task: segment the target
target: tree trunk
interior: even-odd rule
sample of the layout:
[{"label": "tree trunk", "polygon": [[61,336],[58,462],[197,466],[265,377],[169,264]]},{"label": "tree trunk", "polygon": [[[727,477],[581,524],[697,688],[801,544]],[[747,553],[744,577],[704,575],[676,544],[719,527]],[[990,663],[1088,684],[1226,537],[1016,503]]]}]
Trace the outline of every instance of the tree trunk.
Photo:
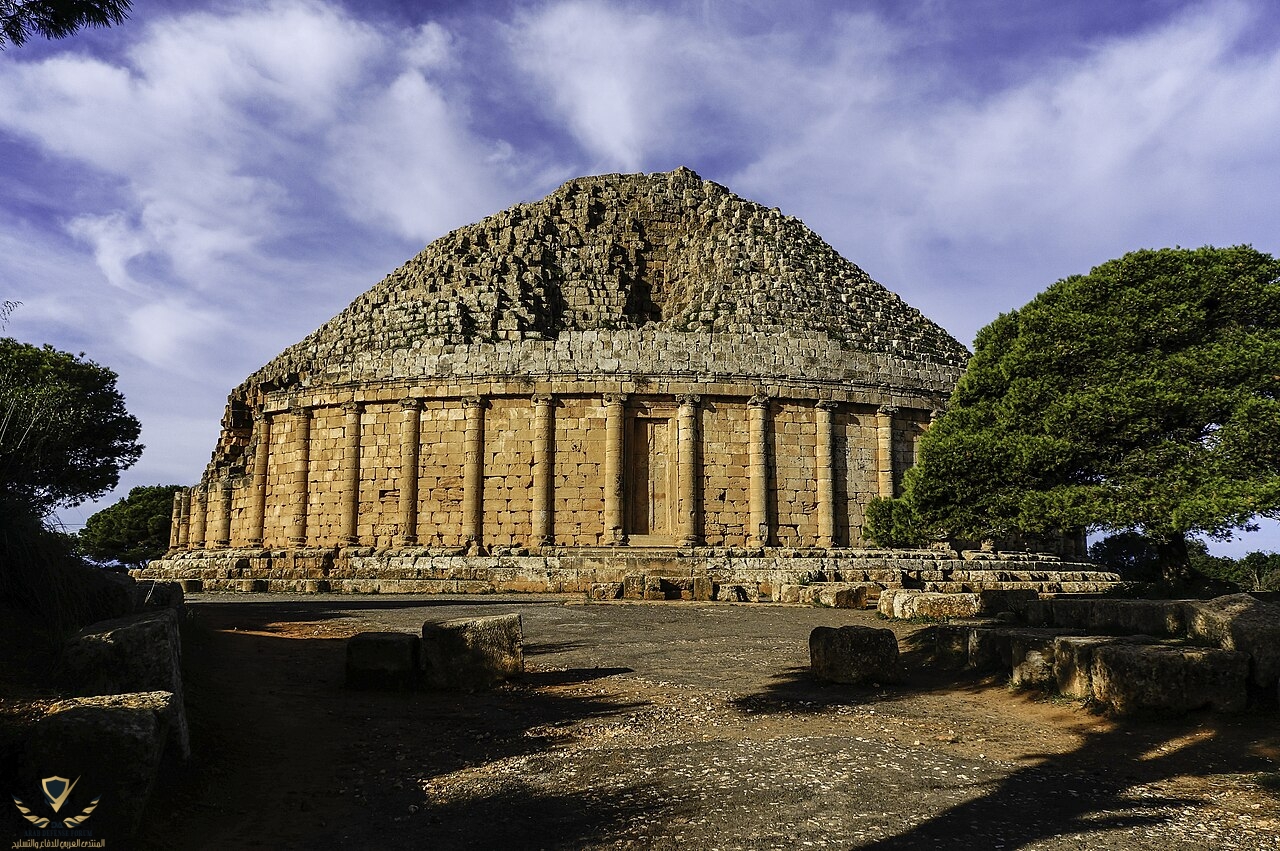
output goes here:
[{"label": "tree trunk", "polygon": [[1191,572],[1187,542],[1184,534],[1175,532],[1164,535],[1156,539],[1156,544],[1162,576],[1165,581],[1174,584],[1184,584],[1191,578]]}]

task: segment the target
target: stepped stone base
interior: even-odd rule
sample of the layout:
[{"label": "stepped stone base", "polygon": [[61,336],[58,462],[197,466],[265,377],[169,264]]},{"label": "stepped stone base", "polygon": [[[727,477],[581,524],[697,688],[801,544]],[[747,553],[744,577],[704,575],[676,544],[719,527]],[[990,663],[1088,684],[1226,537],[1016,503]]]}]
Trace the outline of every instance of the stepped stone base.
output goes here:
[{"label": "stepped stone base", "polygon": [[1053,586],[1090,584],[1101,590],[1119,581],[1115,574],[1097,572],[1092,564],[1060,561],[1051,557],[1009,559],[1008,569],[998,558],[981,561],[993,570],[971,571],[974,562],[957,554],[928,551],[838,550],[773,550],[594,548],[507,555],[469,556],[423,549],[376,551],[365,548],[281,551],[228,549],[177,553],[132,573],[136,578],[179,581],[185,590],[211,592],[476,593],[512,592],[593,594],[593,586],[621,583],[623,597],[635,599],[713,599],[720,586],[741,585],[749,599],[777,600],[784,586],[824,583],[867,583],[882,589],[924,588],[937,577],[960,582],[984,582],[987,575],[1043,577],[1029,582]]}]

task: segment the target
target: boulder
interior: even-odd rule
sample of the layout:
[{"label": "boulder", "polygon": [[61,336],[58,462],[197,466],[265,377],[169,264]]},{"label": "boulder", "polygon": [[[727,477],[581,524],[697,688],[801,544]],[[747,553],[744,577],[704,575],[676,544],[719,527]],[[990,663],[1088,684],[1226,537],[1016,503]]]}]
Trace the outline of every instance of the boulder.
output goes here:
[{"label": "boulder", "polygon": [[902,669],[896,637],[890,629],[858,626],[844,626],[839,628],[817,627],[811,633],[809,639],[811,670],[817,678],[832,682],[854,684],[899,682],[902,678]]},{"label": "boulder", "polygon": [[185,759],[191,755],[184,703],[181,667],[181,650],[177,614],[173,608],[161,608],[87,626],[64,644],[61,661],[61,677],[73,694],[85,696],[164,691],[173,694],[173,715],[170,732],[175,751]]},{"label": "boulder", "polygon": [[[12,791],[36,814],[63,822],[86,817],[72,827],[93,831],[94,837],[107,839],[109,848],[137,831],[160,766],[176,696],[166,691],[148,692],[73,698],[53,704],[33,728],[23,763],[22,776]],[[43,799],[41,778],[62,777],[75,784],[65,803],[55,815]]]},{"label": "boulder", "polygon": [[413,634],[393,632],[362,632],[347,639],[345,674],[347,687],[361,689],[411,689],[417,684],[420,672],[420,650],[422,642]]},{"label": "boulder", "polygon": [[1239,651],[1248,654],[1250,661],[1250,682],[1268,696],[1276,694],[1280,677],[1280,606],[1259,600],[1248,594],[1235,594],[1204,601],[1194,601],[1183,604],[1188,637],[1211,643],[1222,649]]},{"label": "boulder", "polygon": [[522,674],[524,670],[522,623],[519,613],[472,619],[459,619],[436,623],[426,622],[422,628],[422,661],[426,684],[438,688],[460,688],[465,689],[488,688],[499,682]]},{"label": "boulder", "polygon": [[1095,700],[1120,714],[1147,712],[1167,712],[1180,713],[1203,708],[1226,712],[1241,711],[1246,705],[1249,658],[1245,653],[1218,649],[1113,643],[1095,647],[1090,671],[1092,695]]}]

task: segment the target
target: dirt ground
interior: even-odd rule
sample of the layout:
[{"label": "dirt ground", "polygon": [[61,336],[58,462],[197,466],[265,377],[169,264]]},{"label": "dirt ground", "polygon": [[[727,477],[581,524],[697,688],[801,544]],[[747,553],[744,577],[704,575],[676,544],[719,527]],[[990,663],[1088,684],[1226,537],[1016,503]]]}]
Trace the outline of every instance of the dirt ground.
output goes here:
[{"label": "dirt ground", "polygon": [[[1072,702],[1010,691],[1003,683],[968,679],[921,665],[928,626],[894,625],[912,671],[906,685],[861,688],[821,685],[808,677],[807,636],[814,625],[887,625],[870,612],[765,605],[585,603],[579,598],[541,596],[387,597],[193,595],[185,651],[186,685],[195,757],[185,769],[165,776],[152,797],[139,847],[146,849],[762,848],[921,849],[1280,849],[1280,727],[1274,714],[1116,722]],[[366,630],[418,631],[423,621],[511,612],[523,617],[528,672],[521,682],[479,694],[358,692],[343,688],[344,637]]]}]

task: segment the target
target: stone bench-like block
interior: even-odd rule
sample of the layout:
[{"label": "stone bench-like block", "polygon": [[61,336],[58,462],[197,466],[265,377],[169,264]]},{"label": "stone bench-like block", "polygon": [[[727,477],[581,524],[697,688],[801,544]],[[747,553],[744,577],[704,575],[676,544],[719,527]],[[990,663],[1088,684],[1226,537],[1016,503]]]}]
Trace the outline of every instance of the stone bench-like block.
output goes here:
[{"label": "stone bench-like block", "polygon": [[64,645],[61,661],[61,677],[74,694],[88,696],[163,691],[173,694],[174,710],[170,733],[176,752],[184,759],[190,756],[189,736],[184,704],[181,665],[181,650],[177,614],[173,608],[151,609],[135,615],[92,624],[79,632]]},{"label": "stone bench-like block", "polygon": [[426,684],[438,688],[487,688],[524,672],[522,621],[519,613],[472,619],[459,619],[436,623],[426,622],[422,628],[422,661]]},{"label": "stone bench-like block", "polygon": [[1102,647],[1120,644],[1149,644],[1155,640],[1148,636],[1098,636],[1068,635],[1055,638],[1053,648],[1054,675],[1057,689],[1062,695],[1078,699],[1089,699],[1093,694],[1091,673],[1095,649]]},{"label": "stone bench-like block", "polygon": [[40,778],[53,774],[77,781],[73,793],[56,817],[60,820],[81,816],[95,797],[101,801],[82,825],[113,847],[136,832],[158,773],[177,707],[177,698],[168,691],[79,697],[55,702],[35,725],[26,749],[21,780],[10,778],[12,790],[36,811],[48,816],[48,808],[42,798]]},{"label": "stone bench-like block", "polygon": [[817,678],[831,682],[852,684],[901,682],[902,670],[896,637],[890,629],[856,626],[837,627],[818,627],[812,630],[809,639],[811,670]]},{"label": "stone bench-like block", "polygon": [[[874,583],[860,582],[823,582],[812,583],[807,586],[782,586],[786,588],[800,588],[796,602],[835,608],[847,608],[858,609],[865,608],[873,591],[878,597],[881,588]],[[789,596],[796,592],[788,592]]]},{"label": "stone bench-like block", "polygon": [[1180,713],[1203,708],[1226,712],[1240,711],[1246,706],[1249,657],[1245,653],[1218,649],[1113,643],[1094,647],[1090,670],[1092,698],[1120,714],[1147,712],[1169,712]]},{"label": "stone bench-like block", "polygon": [[348,687],[360,689],[410,689],[417,683],[421,669],[420,658],[421,641],[418,636],[409,633],[389,632],[362,632],[347,639],[346,649],[345,679]]},{"label": "stone bench-like block", "polygon": [[903,589],[882,592],[878,609],[882,615],[899,619],[926,618],[942,619],[974,617],[981,611],[981,599],[977,593],[960,593],[952,594],[908,589]]},{"label": "stone bench-like block", "polygon": [[1280,606],[1261,601],[1247,594],[1235,594],[1204,601],[1195,601],[1182,604],[1188,637],[1217,645],[1219,648],[1247,653],[1250,658],[1250,682],[1271,699],[1275,699],[1280,681]]}]

